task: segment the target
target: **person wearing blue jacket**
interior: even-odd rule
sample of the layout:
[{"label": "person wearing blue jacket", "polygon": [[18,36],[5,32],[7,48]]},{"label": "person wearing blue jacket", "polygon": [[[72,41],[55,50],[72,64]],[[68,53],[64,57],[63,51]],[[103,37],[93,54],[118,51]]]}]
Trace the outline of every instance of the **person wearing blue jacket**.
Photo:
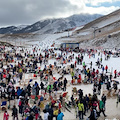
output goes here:
[{"label": "person wearing blue jacket", "polygon": [[57,120],[63,120],[64,114],[59,110],[57,118]]},{"label": "person wearing blue jacket", "polygon": [[17,93],[17,97],[18,99],[21,94],[22,93],[22,89],[18,88]]}]

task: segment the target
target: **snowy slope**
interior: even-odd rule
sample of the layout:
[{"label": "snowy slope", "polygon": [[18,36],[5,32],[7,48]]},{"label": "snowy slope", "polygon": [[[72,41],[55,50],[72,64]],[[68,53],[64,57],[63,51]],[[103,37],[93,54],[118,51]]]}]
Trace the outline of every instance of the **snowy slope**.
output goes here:
[{"label": "snowy slope", "polygon": [[107,15],[101,17],[85,25],[83,29],[89,29],[91,27],[96,27],[100,28],[115,22],[119,20],[120,20],[120,9],[118,10],[117,10]]},{"label": "snowy slope", "polygon": [[[79,44],[82,46],[94,46],[92,47],[100,46],[108,48],[108,47],[112,48],[116,47],[120,47],[120,36],[119,38],[120,34],[120,10],[118,10],[110,14],[97,19],[87,24],[82,28],[78,29],[77,30],[73,32],[73,36],[71,36],[71,38],[69,40],[75,39],[73,40],[81,43]],[[64,39],[65,41],[65,38]]]}]

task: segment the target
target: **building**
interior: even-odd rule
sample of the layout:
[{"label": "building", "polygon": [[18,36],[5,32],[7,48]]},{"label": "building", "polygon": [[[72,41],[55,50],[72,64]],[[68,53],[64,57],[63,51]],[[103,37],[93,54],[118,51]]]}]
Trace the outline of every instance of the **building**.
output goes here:
[{"label": "building", "polygon": [[78,47],[79,49],[79,43],[62,43],[61,46],[61,48],[66,48],[64,49],[69,48],[73,49]]}]

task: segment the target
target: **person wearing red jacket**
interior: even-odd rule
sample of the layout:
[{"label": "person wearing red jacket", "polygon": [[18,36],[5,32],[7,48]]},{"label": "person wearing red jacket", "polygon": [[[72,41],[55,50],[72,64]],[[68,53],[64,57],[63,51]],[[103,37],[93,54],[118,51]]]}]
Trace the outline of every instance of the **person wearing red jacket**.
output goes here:
[{"label": "person wearing red jacket", "polygon": [[96,77],[95,76],[95,71],[93,71],[92,74],[92,78]]},{"label": "person wearing red jacket", "polygon": [[117,70],[114,70],[114,74],[115,74],[114,78],[116,78]]},{"label": "person wearing red jacket", "polygon": [[3,116],[3,120],[8,120],[9,118],[9,113],[8,115],[7,111],[5,111]]},{"label": "person wearing red jacket", "polygon": [[62,108],[61,103],[60,101],[58,106],[60,110]]},{"label": "person wearing red jacket", "polygon": [[81,74],[79,74],[78,79],[78,83],[81,83],[82,78],[81,80]]},{"label": "person wearing red jacket", "polygon": [[97,68],[96,73],[98,76],[99,71]]},{"label": "person wearing red jacket", "polygon": [[78,77],[81,81],[82,79],[81,80],[81,75],[80,73]]},{"label": "person wearing red jacket", "polygon": [[75,66],[76,68],[77,61],[75,61]]},{"label": "person wearing red jacket", "polygon": [[108,68],[107,64],[105,67],[106,73],[107,73]]}]

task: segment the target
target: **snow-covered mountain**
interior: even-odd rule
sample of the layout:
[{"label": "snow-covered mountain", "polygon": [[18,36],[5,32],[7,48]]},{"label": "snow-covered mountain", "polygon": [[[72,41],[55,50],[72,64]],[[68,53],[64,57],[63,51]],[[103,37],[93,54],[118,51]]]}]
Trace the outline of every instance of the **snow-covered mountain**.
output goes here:
[{"label": "snow-covered mountain", "polygon": [[29,25],[19,25],[19,27],[18,25],[16,29],[13,30],[19,31],[17,30],[21,30],[27,27]]},{"label": "snow-covered mountain", "polygon": [[88,14],[81,14],[77,15],[74,15],[66,18],[52,19],[48,19],[40,21],[37,22],[31,25],[26,26],[22,27],[24,26],[20,27],[20,26],[15,27],[17,26],[12,26],[1,28],[0,29],[0,34],[8,34],[21,33],[25,33],[38,32],[42,34],[45,33],[51,33],[60,32],[70,29],[74,28],[78,26],[84,25],[102,16],[103,15],[96,14],[92,15]]}]

